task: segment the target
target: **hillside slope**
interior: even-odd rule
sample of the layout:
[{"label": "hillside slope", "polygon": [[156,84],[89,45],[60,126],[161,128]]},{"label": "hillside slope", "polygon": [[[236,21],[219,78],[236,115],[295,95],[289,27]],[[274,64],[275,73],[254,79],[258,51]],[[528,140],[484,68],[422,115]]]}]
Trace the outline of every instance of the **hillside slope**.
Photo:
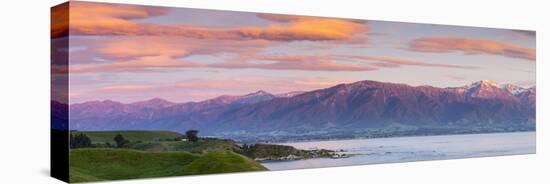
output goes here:
[{"label": "hillside slope", "polygon": [[82,182],[129,179],[160,177],[173,176],[181,176],[195,174],[205,174],[234,172],[251,171],[260,171],[267,170],[263,166],[241,155],[231,152],[212,152],[202,155],[193,154],[186,152],[145,152],[132,150],[118,149],[78,149],[70,151],[70,182]]},{"label": "hillside slope", "polygon": [[[535,130],[535,111],[536,87],[525,88],[509,84],[500,85],[492,81],[483,80],[466,86],[443,88],[428,86],[413,86],[402,84],[366,81],[338,85],[328,88],[305,92],[283,97],[279,97],[262,91],[242,96],[224,96],[199,102],[191,102],[151,108],[136,108],[129,104],[122,104],[109,101],[84,103],[71,105],[71,128],[83,130],[167,130],[183,132],[190,129],[200,130],[202,135],[223,135],[258,136],[265,133],[292,132],[297,135],[313,132],[348,131],[371,129],[389,129],[396,128],[421,129],[431,131],[435,129],[453,129],[465,133],[479,129],[483,130],[478,132]],[[141,109],[135,112],[127,109]]]}]

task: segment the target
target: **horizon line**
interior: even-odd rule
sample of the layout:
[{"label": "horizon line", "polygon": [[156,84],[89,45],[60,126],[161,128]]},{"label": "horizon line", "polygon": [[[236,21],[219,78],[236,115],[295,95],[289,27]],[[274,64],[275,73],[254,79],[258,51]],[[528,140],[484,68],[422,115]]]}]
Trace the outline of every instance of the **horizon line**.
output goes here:
[{"label": "horizon line", "polygon": [[[104,99],[90,100],[72,103],[69,96],[69,101],[68,105],[81,104],[91,102],[102,102],[109,101],[121,103],[126,105],[136,103],[149,101],[159,99],[171,103],[179,104],[188,103],[193,103],[200,102],[213,99],[224,96],[232,96],[236,97],[240,96],[244,96],[260,92],[264,92],[275,96],[287,93],[300,92],[306,93],[309,92],[331,88],[339,85],[350,84],[367,81],[374,82],[390,84],[404,85],[412,87],[420,87],[427,86],[437,88],[458,88],[474,84],[475,83],[483,81],[490,81],[495,83],[499,85],[514,85],[520,87],[524,89],[528,89],[536,87],[536,81],[534,85],[532,85],[527,87],[520,85],[509,83],[503,83],[497,82],[493,80],[477,80],[461,86],[457,86],[439,87],[434,86],[425,84],[421,85],[412,85],[404,83],[388,82],[379,81],[371,80],[361,80],[353,82],[345,83],[340,83],[324,88],[320,88],[311,90],[303,91],[290,91],[279,93],[272,93],[262,89],[257,90],[243,94],[221,94],[213,97],[209,97],[204,99],[198,100],[193,100],[180,102],[171,100],[167,100],[166,98],[159,97],[155,97],[145,98],[144,100],[140,100],[128,102],[118,100],[108,99]],[[55,101],[54,99],[50,101]]]}]

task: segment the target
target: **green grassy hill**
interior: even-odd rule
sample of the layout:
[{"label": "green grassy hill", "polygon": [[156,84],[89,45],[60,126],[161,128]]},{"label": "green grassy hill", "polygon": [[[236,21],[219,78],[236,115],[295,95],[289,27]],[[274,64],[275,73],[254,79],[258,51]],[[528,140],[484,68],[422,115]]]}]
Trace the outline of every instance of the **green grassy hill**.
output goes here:
[{"label": "green grassy hill", "polygon": [[214,151],[232,151],[240,148],[236,145],[234,141],[230,140],[216,139],[200,139],[196,142],[182,141],[170,141],[148,142],[138,143],[131,146],[130,148],[145,151],[185,151],[195,153],[202,153]]},{"label": "green grassy hill", "polygon": [[266,170],[266,168],[252,160],[244,156],[228,151],[220,151],[210,152],[201,155],[184,152],[147,152],[134,150],[120,149],[79,149],[71,150],[70,155],[70,182],[81,182],[111,180],[158,177],[173,176],[179,176],[195,174],[203,174]]},{"label": "green grassy hill", "polygon": [[203,174],[222,173],[232,172],[253,171],[260,171],[267,170],[264,166],[252,160],[245,156],[229,151],[224,151],[222,152],[209,152],[184,167],[183,172],[187,175]]},{"label": "green grassy hill", "polygon": [[[204,174],[252,171],[262,171],[267,169],[253,159],[270,160],[283,160],[292,155],[297,158],[331,157],[332,152],[311,151],[301,150],[289,146],[261,144],[240,146],[234,140],[199,137],[197,142],[183,141],[175,138],[182,137],[179,133],[167,131],[86,131],[82,132],[72,131],[71,134],[83,133],[89,137],[92,143],[85,148],[77,147],[70,150],[70,182],[83,182],[128,179],[147,178]],[[128,141],[120,148],[116,147],[113,138],[119,133]]]},{"label": "green grassy hill", "polygon": [[100,144],[109,142],[113,144],[114,142],[113,138],[118,134],[121,134],[124,138],[129,140],[133,142],[137,141],[148,142],[169,139],[173,139],[182,136],[182,134],[176,132],[166,131],[77,131],[71,131],[72,134],[79,133],[83,133],[87,135],[91,139],[94,144]]}]

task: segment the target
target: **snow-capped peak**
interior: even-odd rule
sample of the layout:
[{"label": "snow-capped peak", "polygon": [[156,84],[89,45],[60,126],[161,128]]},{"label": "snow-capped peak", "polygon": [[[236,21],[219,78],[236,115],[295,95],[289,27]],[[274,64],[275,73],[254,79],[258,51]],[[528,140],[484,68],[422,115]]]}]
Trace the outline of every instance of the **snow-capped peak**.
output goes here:
[{"label": "snow-capped peak", "polygon": [[[527,91],[530,90],[516,85],[510,84],[503,84],[501,85],[494,81],[488,80],[481,80],[465,86],[461,89],[465,90],[465,92],[473,94],[480,95],[479,93],[491,93],[488,91],[499,91],[503,90],[513,95],[517,95]],[[484,94],[487,95],[489,94]]]},{"label": "snow-capped peak", "polygon": [[504,84],[502,88],[507,91],[510,92],[510,93],[516,95],[527,91],[530,90],[519,86],[518,86],[511,84],[506,84],[505,86]]},{"label": "snow-capped peak", "polygon": [[265,91],[261,90],[259,90],[259,91],[245,95],[245,97],[249,97],[260,96],[264,96],[269,95],[269,96],[273,95]]},{"label": "snow-capped peak", "polygon": [[203,102],[208,103],[220,104],[241,103],[252,103],[267,100],[274,98],[274,95],[265,91],[261,90],[259,90],[259,91],[240,96],[228,95],[224,95],[217,97],[213,99],[206,100]]},{"label": "snow-capped peak", "polygon": [[281,98],[288,98],[296,96],[305,93],[302,91],[294,91],[285,93],[277,94],[274,96]]},{"label": "snow-capped peak", "polygon": [[495,87],[500,88],[500,86],[497,82],[489,80],[480,80],[482,81],[478,81],[471,84],[467,86],[467,89],[471,89],[479,87]]}]

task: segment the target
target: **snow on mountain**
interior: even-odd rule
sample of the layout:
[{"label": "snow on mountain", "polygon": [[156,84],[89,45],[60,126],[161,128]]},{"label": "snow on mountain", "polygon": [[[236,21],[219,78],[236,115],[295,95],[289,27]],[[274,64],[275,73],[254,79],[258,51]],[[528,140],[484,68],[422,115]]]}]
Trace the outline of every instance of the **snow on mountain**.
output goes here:
[{"label": "snow on mountain", "polygon": [[535,87],[527,89],[513,85],[500,85],[496,82],[483,80],[459,88],[440,88],[428,86],[414,86],[373,81],[362,81],[346,84],[341,84],[328,88],[305,92],[295,92],[274,95],[263,90],[240,96],[225,95],[199,102],[173,103],[158,99],[128,104],[111,101],[95,101],[70,105],[71,127],[83,130],[121,130],[125,129],[168,130],[183,131],[187,129],[198,129],[206,133],[217,133],[221,131],[270,131],[306,129],[311,132],[331,127],[343,129],[366,128],[382,128],[395,124],[417,127],[437,128],[458,125],[467,127],[476,126],[506,126],[519,127],[530,126],[534,122],[536,91]]},{"label": "snow on mountain", "polygon": [[259,90],[259,91],[242,96],[236,101],[237,103],[248,104],[256,103],[258,102],[270,100],[276,97],[272,94],[264,91],[263,90]]},{"label": "snow on mountain", "polygon": [[292,97],[305,93],[304,91],[291,91],[293,92],[282,93],[274,95],[279,98],[288,98]]},{"label": "snow on mountain", "polygon": [[240,96],[224,95],[211,99],[199,102],[199,103],[220,104],[229,104],[234,103],[247,104],[254,103],[267,100],[270,100],[276,97],[272,94],[264,91],[263,90],[259,90],[259,91]]},{"label": "snow on mountain", "polygon": [[508,96],[516,96],[528,91],[530,89],[521,87],[516,85],[510,84],[500,84],[494,81],[488,80],[482,80],[480,81],[474,82],[469,85],[453,88],[446,88],[451,89],[465,94],[472,97],[491,98],[499,97],[504,98]]},{"label": "snow on mountain", "polygon": [[517,94],[523,93],[529,90],[528,88],[522,88],[522,87],[511,84],[504,84],[502,88],[514,95],[519,95]]}]

